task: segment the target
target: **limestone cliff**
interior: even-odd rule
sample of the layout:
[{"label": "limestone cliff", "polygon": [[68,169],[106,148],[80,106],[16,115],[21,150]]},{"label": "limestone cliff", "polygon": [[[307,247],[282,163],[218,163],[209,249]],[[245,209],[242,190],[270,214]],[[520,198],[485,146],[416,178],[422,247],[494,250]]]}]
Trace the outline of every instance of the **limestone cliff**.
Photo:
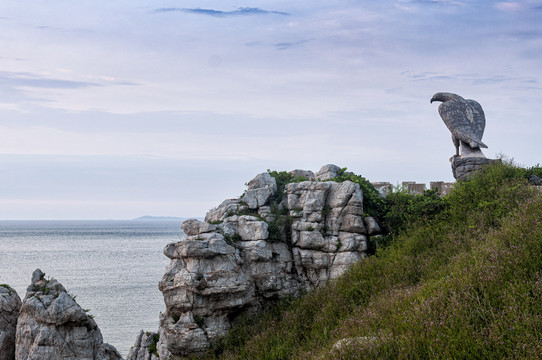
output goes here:
[{"label": "limestone cliff", "polygon": [[[363,196],[359,185],[349,181],[339,183],[328,180],[336,176],[340,168],[328,164],[314,176],[313,172],[297,170],[291,173],[297,181],[303,178],[310,180],[288,183],[279,189],[275,179],[267,173],[260,174],[250,181],[244,195],[239,199],[228,199],[208,213],[204,221],[188,220],[181,225],[187,237],[166,247],[163,252],[171,260],[158,287],[164,296],[166,311],[160,317],[159,337],[157,351],[161,360],[205,351],[228,331],[239,315],[248,311],[258,311],[275,301],[286,297],[297,296],[343,274],[350,265],[366,257],[367,237],[379,234],[378,224],[373,218],[363,218]],[[145,359],[140,339],[133,354],[128,360]]]}]

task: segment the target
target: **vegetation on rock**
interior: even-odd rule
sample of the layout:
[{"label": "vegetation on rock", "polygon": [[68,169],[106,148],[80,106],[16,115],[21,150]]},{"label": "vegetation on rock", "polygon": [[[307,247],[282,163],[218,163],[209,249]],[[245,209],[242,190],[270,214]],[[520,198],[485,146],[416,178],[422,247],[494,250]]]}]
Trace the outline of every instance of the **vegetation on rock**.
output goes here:
[{"label": "vegetation on rock", "polygon": [[542,211],[542,197],[539,191],[528,184],[526,177],[531,174],[540,174],[540,168],[525,169],[509,164],[498,164],[488,168],[468,181],[457,183],[451,193],[439,201],[433,191],[414,197],[400,192],[379,210],[390,228],[393,237],[387,247],[378,248],[376,255],[354,265],[340,278],[298,299],[287,301],[260,315],[255,319],[253,315],[242,321],[208,354],[206,358],[237,359],[297,359],[332,358],[336,359],[429,358],[439,359],[464,358],[539,358],[542,353]]}]

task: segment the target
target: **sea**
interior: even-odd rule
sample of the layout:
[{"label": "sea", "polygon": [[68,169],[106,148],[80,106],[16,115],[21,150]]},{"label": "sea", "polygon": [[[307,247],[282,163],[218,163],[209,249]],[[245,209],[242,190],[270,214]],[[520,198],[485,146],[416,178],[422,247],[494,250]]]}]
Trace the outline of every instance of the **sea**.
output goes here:
[{"label": "sea", "polygon": [[154,331],[158,330],[159,316],[165,309],[162,293],[157,288],[169,260],[162,252],[166,244],[179,241],[182,235],[181,221],[132,220],[128,221],[0,221],[0,284],[8,284],[16,290],[22,300],[30,283],[32,272],[38,268],[45,272],[47,278],[57,279],[84,309],[89,309],[101,331],[105,342],[115,346],[125,358],[140,331]]}]

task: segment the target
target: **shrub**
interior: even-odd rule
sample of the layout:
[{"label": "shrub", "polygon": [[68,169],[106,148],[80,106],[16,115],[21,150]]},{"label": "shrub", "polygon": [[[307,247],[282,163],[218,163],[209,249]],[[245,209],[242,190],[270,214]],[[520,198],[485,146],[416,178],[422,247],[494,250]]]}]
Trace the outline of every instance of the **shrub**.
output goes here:
[{"label": "shrub", "polygon": [[[148,353],[153,354],[157,357],[159,356],[157,349],[157,344],[159,340],[159,334],[154,334],[150,343],[148,347],[147,348]],[[148,333],[147,336],[149,335]]]}]

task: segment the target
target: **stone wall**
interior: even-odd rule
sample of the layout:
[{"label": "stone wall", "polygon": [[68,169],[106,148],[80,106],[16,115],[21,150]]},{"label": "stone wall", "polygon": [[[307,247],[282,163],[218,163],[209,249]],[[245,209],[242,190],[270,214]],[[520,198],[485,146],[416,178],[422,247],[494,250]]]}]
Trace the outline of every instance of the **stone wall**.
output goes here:
[{"label": "stone wall", "polygon": [[[430,182],[429,189],[437,189],[439,195],[443,196],[448,195],[452,188],[455,182],[433,181],[435,182]],[[424,190],[428,189],[425,183],[417,183],[413,181],[405,181],[400,185],[412,194],[423,194]],[[385,197],[393,191],[393,185],[388,182],[372,182],[371,184],[380,192],[381,196]]]}]

